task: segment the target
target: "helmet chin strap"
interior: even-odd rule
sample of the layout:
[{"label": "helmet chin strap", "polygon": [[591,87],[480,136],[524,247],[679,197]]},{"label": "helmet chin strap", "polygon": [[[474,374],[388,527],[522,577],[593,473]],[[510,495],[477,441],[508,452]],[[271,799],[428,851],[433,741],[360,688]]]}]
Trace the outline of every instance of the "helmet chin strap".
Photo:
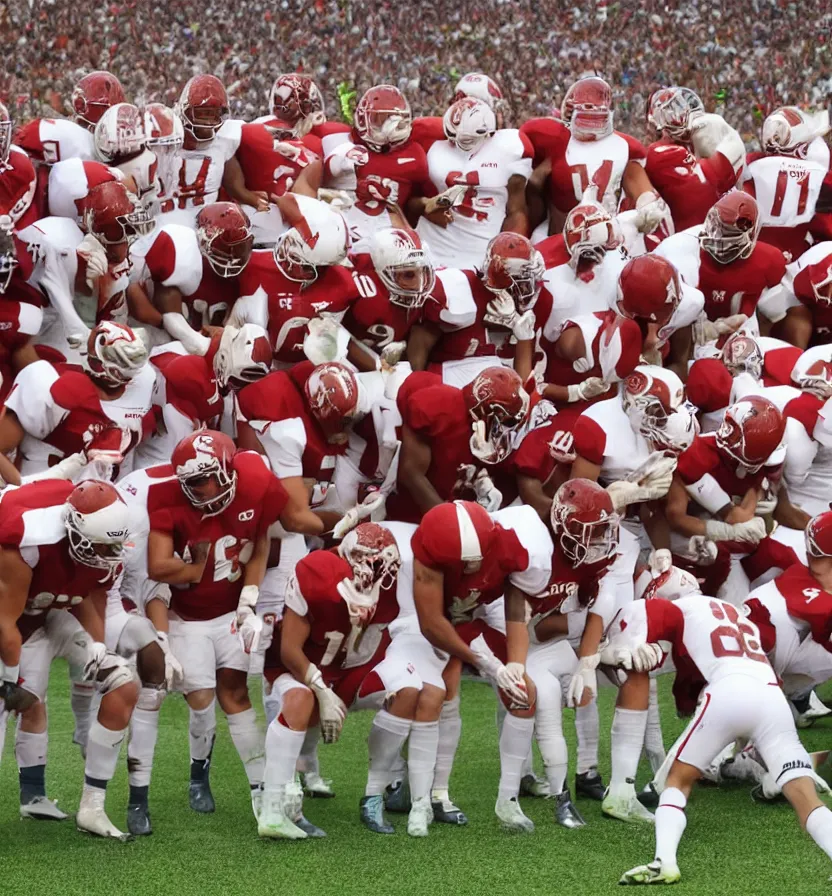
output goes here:
[{"label": "helmet chin strap", "polygon": [[352,624],[356,626],[362,626],[367,624],[374,614],[378,602],[381,585],[380,579],[374,583],[369,593],[359,591],[353,579],[343,579],[336,586],[339,594],[347,605],[348,611]]}]

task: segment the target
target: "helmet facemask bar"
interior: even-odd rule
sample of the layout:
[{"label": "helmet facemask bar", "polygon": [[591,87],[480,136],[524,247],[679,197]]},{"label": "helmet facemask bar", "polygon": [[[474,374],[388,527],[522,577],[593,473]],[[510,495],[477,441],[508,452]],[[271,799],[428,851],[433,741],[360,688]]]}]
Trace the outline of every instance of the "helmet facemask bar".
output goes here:
[{"label": "helmet facemask bar", "polygon": [[212,234],[207,233],[199,233],[201,248],[206,259],[213,272],[220,277],[225,279],[237,276],[243,272],[249,261],[254,242],[252,233],[249,229],[245,238],[230,243],[223,239],[225,246],[221,247],[217,244],[223,234],[216,232]]},{"label": "helmet facemask bar", "polygon": [[477,445],[475,451],[475,439],[472,434],[471,445],[472,453],[485,463],[494,464],[498,463],[507,457],[512,450],[515,433],[525,420],[528,412],[528,397],[524,391],[524,398],[522,410],[514,417],[507,408],[490,401],[486,409],[482,407],[472,410],[472,416],[485,427],[485,439],[491,450],[485,455]]},{"label": "helmet facemask bar", "polygon": [[310,284],[318,278],[318,267],[308,262],[303,250],[304,244],[302,238],[296,232],[288,231],[278,238],[273,251],[275,262],[280,272],[288,279],[299,283]]},{"label": "helmet facemask bar", "polygon": [[659,130],[676,140],[686,141],[690,140],[690,129],[692,120],[705,111],[700,98],[692,91],[686,88],[679,88],[671,91],[667,91],[670,95],[666,98],[662,96],[658,97],[652,109],[652,114],[655,125]]},{"label": "helmet facemask bar", "polygon": [[367,109],[365,115],[365,123],[366,135],[363,139],[369,148],[377,152],[389,151],[405,144],[410,138],[412,127],[412,112],[408,109]]},{"label": "helmet facemask bar", "polygon": [[[399,264],[389,265],[378,270],[379,277],[390,293],[390,302],[408,309],[415,309],[422,306],[435,284],[435,271],[424,250],[419,248],[415,248],[408,253],[409,258]],[[405,283],[401,281],[402,276],[406,277]]]},{"label": "helmet facemask bar", "polygon": [[618,549],[619,518],[618,514],[611,514],[605,519],[586,522],[576,519],[567,520],[569,507],[565,507],[559,522],[559,544],[566,557],[577,566],[594,564],[614,556]]},{"label": "helmet facemask bar", "polygon": [[114,577],[119,565],[123,563],[125,553],[123,540],[103,541],[93,541],[82,531],[83,515],[74,508],[68,506],[65,519],[70,554],[75,561],[84,566],[108,571],[109,575],[104,580]]},{"label": "helmet facemask bar", "polygon": [[721,264],[728,264],[736,260],[749,258],[755,246],[757,237],[756,229],[749,220],[748,227],[732,225],[720,220],[717,209],[711,209],[708,213],[699,236],[700,247]]},{"label": "helmet facemask bar", "polygon": [[10,225],[8,229],[3,225],[3,219],[0,217],[0,295],[4,294],[8,288],[15,270],[18,265],[17,255],[15,248],[13,234]]},{"label": "helmet facemask bar", "polygon": [[[193,471],[180,473],[177,468],[177,477],[183,492],[192,506],[203,511],[205,517],[214,516],[224,511],[233,501],[236,491],[237,475],[236,471],[229,472],[219,459],[214,458],[210,464],[198,463]],[[202,497],[198,490],[212,477],[219,485],[219,492],[209,498]]]},{"label": "helmet facemask bar", "polygon": [[12,140],[13,124],[11,120],[0,120],[0,169],[8,163]]}]

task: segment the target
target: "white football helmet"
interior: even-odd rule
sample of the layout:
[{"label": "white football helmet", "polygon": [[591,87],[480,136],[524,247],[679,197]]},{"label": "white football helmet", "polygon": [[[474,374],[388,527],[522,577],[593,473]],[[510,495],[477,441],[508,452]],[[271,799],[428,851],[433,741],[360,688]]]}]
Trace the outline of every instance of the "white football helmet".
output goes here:
[{"label": "white football helmet", "polygon": [[130,103],[119,103],[106,110],[95,126],[93,138],[95,151],[100,161],[110,164],[120,157],[136,155],[145,148],[147,140],[143,117],[138,108]]},{"label": "white football helmet", "polygon": [[373,522],[364,522],[349,532],[338,546],[338,553],[352,566],[353,580],[346,579],[339,583],[338,592],[347,605],[350,617],[355,624],[366,624],[374,614],[378,601],[380,590],[390,588],[394,585],[401,563],[401,559],[395,538],[389,530]]},{"label": "white football helmet", "polygon": [[90,375],[112,387],[123,386],[135,377],[146,365],[149,352],[144,342],[130,327],[110,321],[102,321],[92,330],[88,339],[86,360]]},{"label": "white football helmet", "polygon": [[4,104],[0,102],[0,171],[7,163],[12,141],[12,137],[14,125],[7,108]]},{"label": "white football helmet", "polygon": [[144,107],[143,121],[147,145],[155,152],[160,149],[172,148],[177,149],[181,147],[184,141],[184,130],[181,119],[176,115],[172,109],[160,103],[150,103]]},{"label": "white football helmet", "polygon": [[625,379],[622,392],[622,403],[633,430],[657,447],[662,446],[669,417],[674,412],[679,410],[685,404],[685,392],[683,383],[676,373],[668,369],[652,365],[638,365],[633,372]]},{"label": "white football helmet", "polygon": [[110,483],[90,479],[82,482],[71,492],[64,507],[64,519],[69,545],[69,552],[75,561],[85,566],[107,570],[113,576],[124,557],[124,547],[129,531],[129,510],[116,488]]},{"label": "white football helmet", "polygon": [[451,143],[464,152],[475,153],[497,130],[496,116],[492,108],[483,100],[468,96],[454,102],[446,111],[443,117],[443,125],[445,136]]},{"label": "white football helmet", "polygon": [[348,228],[342,215],[327,204],[306,196],[295,194],[287,194],[281,203],[280,208],[289,229],[278,237],[273,250],[275,262],[280,272],[290,280],[301,283],[310,283],[317,279],[320,268],[338,265],[346,258],[350,244]]},{"label": "white football helmet", "polygon": [[455,101],[467,96],[484,101],[491,108],[497,112],[503,104],[503,92],[493,79],[482,73],[467,73],[460,79],[455,88],[453,99]]},{"label": "white football helmet", "polygon": [[406,308],[417,308],[422,305],[435,284],[435,270],[419,236],[414,230],[389,227],[376,230],[372,237],[370,255],[377,274],[389,291],[391,302]]},{"label": "white football helmet", "polygon": [[824,131],[819,127],[815,117],[794,106],[786,106],[777,109],[766,118],[762,126],[760,142],[765,153],[793,156],[804,159],[814,138]]},{"label": "white football helmet", "polygon": [[239,328],[228,326],[223,328],[219,346],[213,360],[213,366],[217,384],[224,392],[228,387],[241,388],[246,384],[257,381],[271,371],[272,351],[267,332],[261,327],[255,324],[248,323]]}]

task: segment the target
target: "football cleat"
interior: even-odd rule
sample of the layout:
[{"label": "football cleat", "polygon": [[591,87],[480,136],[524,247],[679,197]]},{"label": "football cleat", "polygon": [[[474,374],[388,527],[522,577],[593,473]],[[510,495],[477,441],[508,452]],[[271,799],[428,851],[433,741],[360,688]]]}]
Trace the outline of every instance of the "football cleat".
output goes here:
[{"label": "football cleat", "polygon": [[520,784],[520,795],[536,798],[547,798],[552,795],[550,789],[548,781],[533,774],[523,775]]},{"label": "football cleat", "polygon": [[568,788],[555,796],[555,819],[558,824],[569,829],[574,829],[582,827],[587,824],[575,806],[572,801]]},{"label": "football cleat", "polygon": [[523,833],[532,833],[534,830],[534,823],[524,814],[520,805],[516,798],[506,799],[498,799],[495,805],[495,812],[504,829],[512,832]]},{"label": "football cleat", "polygon": [[655,811],[659,804],[660,795],[652,781],[647,783],[642,791],[638,794],[637,798],[641,805],[650,810]]},{"label": "football cleat", "polygon": [[608,788],[601,806],[602,813],[606,816],[630,823],[655,824],[654,815],[645,808],[637,799],[632,779],[627,779],[627,784],[617,787],[615,792]]},{"label": "football cleat", "polygon": [[285,786],[283,790],[269,793],[264,790],[262,803],[258,820],[258,835],[263,838],[276,839],[290,839],[295,840],[306,839],[308,834],[291,820],[302,817],[302,791],[299,785],[293,782]]},{"label": "football cleat", "polygon": [[667,884],[676,884],[681,878],[679,867],[665,865],[657,860],[646,865],[638,866],[624,873],[618,883],[624,885]]},{"label": "football cleat", "polygon": [[132,839],[131,835],[120,831],[112,823],[105,812],[105,791],[97,789],[84,790],[76,817],[76,826],[78,830],[102,837],[126,842]]},{"label": "football cleat", "polygon": [[592,768],[588,772],[582,773],[577,773],[575,779],[575,785],[576,797],[582,796],[599,802],[603,800],[605,795],[606,789],[602,778],[596,769]]},{"label": "football cleat", "polygon": [[300,773],[300,779],[305,796],[312,798],[334,798],[335,794],[331,780],[322,778],[317,772],[308,772],[306,773]]},{"label": "football cleat", "polygon": [[832,714],[831,710],[821,702],[813,690],[809,694],[799,698],[792,698],[791,700],[796,716],[796,727],[800,729],[804,729],[812,726],[818,719]]},{"label": "football cleat", "polygon": [[434,792],[431,797],[431,804],[434,822],[461,826],[467,825],[468,821],[467,817],[464,812],[457,807],[450,799],[446,790],[441,793]]},{"label": "football cleat", "polygon": [[327,836],[326,832],[316,826],[302,815],[298,816],[300,817],[294,819],[293,823],[301,830],[306,833],[308,838],[317,839],[323,838]]},{"label": "football cleat", "polygon": [[130,834],[134,836],[148,836],[152,834],[152,826],[147,804],[129,804],[127,808],[127,828]]},{"label": "football cleat", "polygon": [[56,802],[43,795],[39,795],[20,805],[20,817],[38,820],[62,821],[69,817],[67,814],[58,808]]},{"label": "football cleat", "polygon": [[262,785],[253,786],[250,792],[252,809],[255,819],[258,820],[262,808],[263,798],[263,786]]},{"label": "football cleat", "polygon": [[200,813],[213,813],[215,810],[215,804],[207,776],[204,780],[191,780],[189,783],[189,804],[191,809]]},{"label": "football cleat", "polygon": [[395,782],[387,787],[385,791],[385,807],[389,812],[396,813],[408,813],[411,808],[411,796],[408,782],[406,779],[401,781]]},{"label": "football cleat", "polygon": [[433,820],[433,814],[429,797],[425,797],[414,802],[408,816],[407,831],[408,835],[415,837],[424,837],[428,836],[428,830],[429,826]]},{"label": "football cleat", "polygon": [[360,819],[363,825],[375,833],[386,834],[395,834],[395,829],[389,823],[384,816],[384,801],[382,795],[372,795],[362,797],[360,801]]}]

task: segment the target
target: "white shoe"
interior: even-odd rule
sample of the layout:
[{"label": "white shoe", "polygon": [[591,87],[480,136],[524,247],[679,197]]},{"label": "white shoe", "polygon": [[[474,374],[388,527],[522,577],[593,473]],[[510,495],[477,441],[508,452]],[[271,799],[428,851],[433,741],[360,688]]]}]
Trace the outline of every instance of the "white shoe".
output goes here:
[{"label": "white shoe", "polygon": [[333,798],[335,795],[331,780],[322,778],[317,772],[301,772],[300,778],[303,789],[304,795],[314,798]]},{"label": "white shoe", "polygon": [[618,884],[627,885],[652,884],[675,884],[682,878],[678,866],[665,864],[657,860],[646,865],[638,866],[624,873]]},{"label": "white shoe", "polygon": [[57,807],[56,801],[51,800],[45,796],[36,796],[27,803],[20,805],[20,817],[38,820],[47,820],[62,821],[68,818],[68,815]]},{"label": "white shoe", "polygon": [[259,820],[263,802],[263,788],[261,784],[260,786],[251,789],[251,800],[252,810],[256,821]]},{"label": "white shoe", "polygon": [[283,792],[271,793],[264,791],[258,819],[258,836],[273,839],[289,839],[298,840],[307,838],[307,834],[293,823],[291,819],[300,816],[302,812],[302,792],[299,785],[293,782],[284,787]]},{"label": "white shoe", "polygon": [[425,797],[412,802],[411,809],[408,816],[407,831],[408,835],[415,837],[424,837],[428,836],[428,828],[433,820],[433,812],[430,797]]},{"label": "white shoe", "polygon": [[735,743],[732,743],[723,749],[713,760],[708,767],[702,774],[703,779],[717,785],[722,784],[722,772],[726,762],[734,758],[736,751]]},{"label": "white shoe", "polygon": [[81,831],[105,838],[115,839],[124,842],[133,839],[129,834],[122,832],[113,825],[106,813],[104,805],[105,801],[105,792],[96,788],[83,791],[79,809],[76,815],[76,827]]},{"label": "white shoe", "polygon": [[634,786],[630,782],[617,787],[614,792],[612,787],[608,789],[601,806],[602,813],[613,818],[630,823],[655,824],[655,816],[638,801]]},{"label": "white shoe", "polygon": [[534,823],[524,814],[520,805],[516,798],[508,799],[497,799],[495,807],[495,812],[503,828],[510,831],[526,833],[530,833],[534,831]]}]

